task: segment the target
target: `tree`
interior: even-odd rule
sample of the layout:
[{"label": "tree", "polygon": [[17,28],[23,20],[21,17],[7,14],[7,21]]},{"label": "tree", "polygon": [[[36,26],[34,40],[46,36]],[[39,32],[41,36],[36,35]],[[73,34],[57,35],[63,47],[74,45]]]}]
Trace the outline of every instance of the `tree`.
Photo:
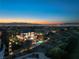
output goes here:
[{"label": "tree", "polygon": [[61,59],[62,55],[64,54],[64,50],[62,50],[62,49],[58,47],[53,47],[55,48],[49,49],[48,54],[49,54],[51,58],[57,59]]},{"label": "tree", "polygon": [[57,45],[62,49],[65,49],[68,43],[62,42],[63,43]]}]

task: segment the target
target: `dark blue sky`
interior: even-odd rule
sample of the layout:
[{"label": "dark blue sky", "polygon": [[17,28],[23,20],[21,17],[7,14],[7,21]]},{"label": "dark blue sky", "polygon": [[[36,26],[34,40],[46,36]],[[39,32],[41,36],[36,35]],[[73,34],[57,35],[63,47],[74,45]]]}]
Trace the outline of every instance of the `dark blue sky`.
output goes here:
[{"label": "dark blue sky", "polygon": [[0,18],[28,18],[35,19],[39,20],[37,19],[50,21],[54,22],[52,21],[59,22],[74,22],[79,21],[79,16],[78,18],[79,14],[79,7],[78,9],[79,5],[79,1],[77,0],[0,0]]}]

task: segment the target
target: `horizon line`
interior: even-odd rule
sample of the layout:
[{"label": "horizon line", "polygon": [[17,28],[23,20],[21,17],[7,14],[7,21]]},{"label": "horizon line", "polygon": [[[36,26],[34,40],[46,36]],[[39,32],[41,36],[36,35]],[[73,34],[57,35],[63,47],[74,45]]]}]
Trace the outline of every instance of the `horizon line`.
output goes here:
[{"label": "horizon line", "polygon": [[41,24],[62,24],[64,22],[59,22],[51,21],[53,22],[48,21],[44,20],[46,21],[42,20],[39,19],[39,20],[34,19],[0,19],[0,23],[28,23]]}]

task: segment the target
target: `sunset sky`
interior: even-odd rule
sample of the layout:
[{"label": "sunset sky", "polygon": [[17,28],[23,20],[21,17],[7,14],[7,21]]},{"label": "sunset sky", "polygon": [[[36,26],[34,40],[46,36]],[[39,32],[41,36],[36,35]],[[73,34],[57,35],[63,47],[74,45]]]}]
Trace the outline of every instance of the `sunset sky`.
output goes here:
[{"label": "sunset sky", "polygon": [[7,22],[23,22],[38,23],[55,23],[70,22],[79,22],[79,7],[78,9],[79,5],[79,1],[77,0],[0,0],[0,22],[4,23]]}]

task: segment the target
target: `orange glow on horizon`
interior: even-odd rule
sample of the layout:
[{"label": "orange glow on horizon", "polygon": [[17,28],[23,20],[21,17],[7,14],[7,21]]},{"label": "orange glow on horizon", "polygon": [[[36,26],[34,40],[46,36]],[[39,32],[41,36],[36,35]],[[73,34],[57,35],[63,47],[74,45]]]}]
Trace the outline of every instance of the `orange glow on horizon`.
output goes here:
[{"label": "orange glow on horizon", "polygon": [[0,19],[0,23],[15,23],[13,22],[18,23],[27,23],[40,24],[62,24],[62,22],[52,22],[39,20],[26,19]]}]

